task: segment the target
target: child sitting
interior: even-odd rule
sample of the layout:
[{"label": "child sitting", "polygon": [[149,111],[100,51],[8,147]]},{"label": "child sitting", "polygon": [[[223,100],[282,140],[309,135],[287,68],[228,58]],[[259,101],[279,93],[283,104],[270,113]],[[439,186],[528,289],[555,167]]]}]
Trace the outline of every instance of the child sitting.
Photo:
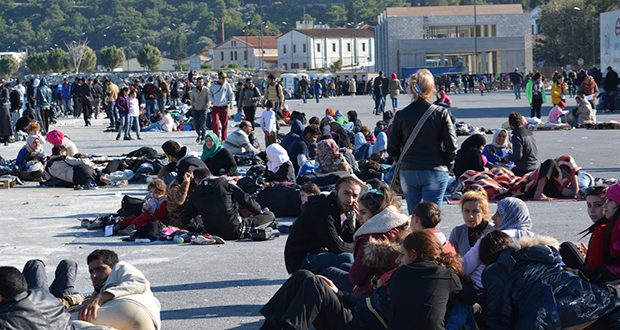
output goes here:
[{"label": "child sitting", "polygon": [[301,187],[300,191],[301,203],[303,209],[303,205],[307,203],[310,196],[314,196],[322,194],[319,188],[316,184],[312,183],[306,183]]},{"label": "child sitting", "polygon": [[560,101],[557,105],[553,107],[549,114],[549,122],[554,123],[567,123],[569,122],[568,118],[569,110],[564,110],[566,106],[565,102],[564,101]]},{"label": "child sitting", "polygon": [[362,126],[361,131],[361,132],[364,136],[366,140],[366,142],[372,144],[373,146],[376,141],[376,138],[374,134],[370,131],[369,127],[365,126]]},{"label": "child sitting", "polygon": [[114,226],[114,230],[118,232],[118,234],[125,235],[129,235],[139,227],[153,222],[159,220],[163,222],[167,217],[167,206],[166,185],[162,179],[156,179],[149,183],[148,188],[149,194],[151,195],[151,199],[147,200],[143,205],[142,211],[139,216],[130,216],[124,219],[115,225]]},{"label": "child sitting", "polygon": [[447,240],[445,236],[437,227],[441,220],[441,211],[437,204],[430,202],[422,202],[417,205],[412,212],[411,227],[411,231],[422,230],[427,230],[435,235],[442,245],[442,249],[444,253],[456,254],[456,251],[453,245]]}]

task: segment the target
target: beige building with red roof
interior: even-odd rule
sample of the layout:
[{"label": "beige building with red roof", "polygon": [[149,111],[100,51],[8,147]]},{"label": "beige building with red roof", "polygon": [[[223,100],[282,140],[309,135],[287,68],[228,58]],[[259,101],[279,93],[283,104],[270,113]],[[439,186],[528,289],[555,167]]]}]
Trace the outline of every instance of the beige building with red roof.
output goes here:
[{"label": "beige building with red roof", "polygon": [[242,67],[246,67],[256,69],[265,68],[269,68],[277,64],[278,50],[276,36],[233,36],[217,46],[213,49],[213,58],[212,62],[214,68],[221,68],[223,62],[227,65],[234,63]]}]

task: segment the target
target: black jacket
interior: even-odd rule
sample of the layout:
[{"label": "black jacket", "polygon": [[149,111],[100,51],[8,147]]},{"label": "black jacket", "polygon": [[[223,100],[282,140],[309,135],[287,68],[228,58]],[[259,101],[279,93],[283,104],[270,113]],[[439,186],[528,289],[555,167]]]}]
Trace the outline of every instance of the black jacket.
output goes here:
[{"label": "black jacket", "polygon": [[99,84],[94,84],[94,82],[92,86],[91,84],[92,97],[101,99],[103,96],[103,89],[101,85]]},{"label": "black jacket", "polygon": [[501,253],[497,261],[485,269],[482,275],[482,280],[487,296],[487,304],[488,308],[485,320],[488,330],[503,329],[551,329],[549,314],[545,306],[545,297],[542,285],[543,281],[552,287],[562,328],[580,324],[597,319],[611,312],[620,306],[620,299],[614,296],[596,285],[585,282],[562,269],[558,264],[562,260],[558,251],[554,248],[537,242],[541,236],[535,239],[531,239],[535,245],[530,244],[512,248]]},{"label": "black jacket", "polygon": [[522,126],[520,126],[512,130],[512,134],[513,153],[508,155],[507,158],[515,163],[515,169],[519,170],[532,171],[538,167],[537,153],[538,153],[536,140],[534,134],[530,131]]},{"label": "black jacket", "polygon": [[204,160],[204,162],[210,171],[214,176],[219,176],[225,174],[229,176],[238,176],[237,168],[237,164],[231,152],[227,148],[222,148],[217,154],[212,157],[208,159]]},{"label": "black jacket", "polygon": [[295,171],[293,165],[290,160],[281,165],[277,172],[272,172],[268,170],[265,171],[265,182],[272,182],[274,183],[285,182],[296,183],[296,178]]},{"label": "black jacket", "polygon": [[[457,145],[457,139],[454,125],[451,120],[449,112],[444,107],[438,107],[426,121],[415,140],[403,159],[401,170],[430,170],[447,172],[456,155]],[[425,100],[420,99],[416,102],[412,103],[395,114],[393,125],[388,140],[387,152],[394,160],[398,160],[400,154],[415,126],[431,104]]]},{"label": "black jacket", "polygon": [[619,80],[618,75],[615,71],[611,70],[612,71],[608,71],[606,76],[604,80],[604,90],[607,91],[616,91],[618,87]]},{"label": "black jacket", "polygon": [[166,166],[169,172],[177,172],[177,180],[180,184],[183,180],[184,175],[190,165],[200,168],[207,168],[207,165],[198,157],[194,156],[188,147],[182,147],[181,152],[184,156],[179,159],[177,163],[171,162]]},{"label": "black jacket", "polygon": [[286,243],[284,253],[286,266],[288,273],[292,273],[298,270],[307,254],[316,254],[324,252],[331,252],[337,254],[346,252],[353,253],[354,232],[356,231],[354,218],[351,214],[341,227],[340,215],[340,211],[336,200],[337,196],[333,193],[328,196],[319,195],[310,197],[301,214],[294,223]]},{"label": "black jacket", "polygon": [[400,267],[394,271],[388,282],[391,299],[389,330],[410,329],[443,330],[448,301],[451,296],[461,291],[462,285],[457,275],[451,270],[430,261],[418,261]]},{"label": "black jacket", "polygon": [[21,293],[14,297],[3,301],[0,305],[0,329],[7,330],[22,330],[26,329],[39,330],[64,330],[73,329],[70,320],[70,315],[66,312],[62,303],[48,292],[42,289],[34,289]]},{"label": "black jacket", "polygon": [[237,203],[249,211],[256,214],[261,213],[261,206],[249,195],[235,185],[230,183],[224,178],[212,177],[203,180],[188,197],[181,214],[181,221],[186,227],[190,226],[190,220],[200,214],[204,225],[204,231],[208,232],[209,234],[219,236],[227,240],[234,240],[240,238],[241,222],[237,207]]},{"label": "black jacket", "polygon": [[79,93],[82,102],[89,103],[93,101],[93,99],[92,86],[87,83],[83,83],[79,88]]}]

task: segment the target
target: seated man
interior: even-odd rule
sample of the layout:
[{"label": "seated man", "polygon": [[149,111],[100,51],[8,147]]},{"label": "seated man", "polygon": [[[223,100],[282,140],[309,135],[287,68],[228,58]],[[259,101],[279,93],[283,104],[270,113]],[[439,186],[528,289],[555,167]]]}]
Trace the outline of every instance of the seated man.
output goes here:
[{"label": "seated man", "polygon": [[292,273],[301,268],[307,269],[318,275],[327,268],[347,262],[352,264],[353,260],[354,235],[356,218],[355,211],[361,191],[361,181],[351,176],[346,176],[339,179],[334,190],[329,196],[320,195],[316,196],[311,196],[293,225],[285,246],[285,262],[288,273]]},{"label": "seated man", "polygon": [[[189,196],[181,213],[181,221],[190,231],[205,232],[230,240],[242,238],[249,238],[249,231],[253,228],[264,228],[275,223],[275,215],[271,212],[263,212],[260,205],[256,201],[237,186],[228,182],[226,178],[213,176],[207,168],[198,168],[193,170],[193,178],[196,185],[194,190]],[[237,205],[256,215],[242,218],[239,214]],[[191,223],[192,219],[200,215],[202,219],[203,224]]]},{"label": "seated man", "polygon": [[223,143],[223,147],[229,150],[233,154],[239,154],[249,152],[259,153],[260,149],[254,148],[249,139],[249,136],[253,130],[252,124],[248,120],[243,120],[239,125],[238,129],[230,134]]},{"label": "seated man", "polygon": [[158,330],[161,326],[160,313],[161,307],[159,302],[150,289],[150,283],[140,271],[126,262],[119,262],[118,255],[112,250],[98,249],[88,255],[87,259],[91,280],[94,287],[94,293],[82,306],[78,307],[80,320],[118,329],[149,329]]},{"label": "seated man", "polygon": [[168,140],[161,146],[170,161],[168,165],[163,167],[158,174],[158,178],[163,179],[168,185],[173,179],[168,175],[176,171],[176,181],[180,183],[183,181],[184,176],[187,171],[189,166],[194,166],[198,168],[207,168],[206,164],[198,157],[186,146],[182,146],[178,143],[176,141]]},{"label": "seated man", "polygon": [[583,128],[587,124],[593,124],[595,123],[592,106],[589,101],[584,100],[581,96],[576,96],[575,100],[578,106],[574,113],[577,117],[570,121],[570,125],[577,128]]},{"label": "seated man", "polygon": [[291,141],[287,149],[287,152],[292,163],[295,169],[295,173],[298,173],[301,166],[303,166],[306,160],[313,159],[315,155],[316,146],[315,144],[321,133],[320,128],[316,125],[310,125],[306,126],[303,132],[303,136]]},{"label": "seated man", "polygon": [[535,170],[538,166],[537,156],[538,152],[536,140],[533,133],[523,126],[523,119],[520,113],[516,112],[512,112],[509,116],[509,124],[512,130],[512,135],[513,153],[507,155],[504,159],[505,162],[514,162],[515,165],[511,172],[518,176],[522,176]]},{"label": "seated man", "polygon": [[95,189],[99,186],[111,183],[110,179],[105,177],[100,171],[90,166],[90,160],[83,158],[75,158],[68,156],[67,148],[63,145],[55,145],[52,149],[52,155],[46,166],[45,172],[47,180],[54,178],[73,184],[75,189]]},{"label": "seated man", "polygon": [[442,249],[444,253],[448,253],[457,254],[457,253],[454,247],[441,231],[436,227],[441,221],[441,210],[438,205],[432,202],[420,202],[413,210],[411,216],[411,223],[410,225],[411,231],[423,230],[427,230],[433,233],[442,245]]}]

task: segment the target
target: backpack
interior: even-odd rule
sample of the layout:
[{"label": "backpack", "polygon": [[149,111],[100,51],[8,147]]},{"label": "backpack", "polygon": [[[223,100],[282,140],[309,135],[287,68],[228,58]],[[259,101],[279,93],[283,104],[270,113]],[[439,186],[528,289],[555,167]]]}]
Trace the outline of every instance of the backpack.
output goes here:
[{"label": "backpack", "polygon": [[143,205],[146,200],[130,196],[128,195],[124,195],[122,200],[121,207],[117,212],[118,215],[124,218],[131,216],[139,216],[141,213]]},{"label": "backpack", "polygon": [[280,186],[266,188],[258,193],[256,200],[263,208],[268,207],[270,211],[274,213],[276,217],[297,217],[301,212],[301,200],[299,190],[292,187]]},{"label": "backpack", "polygon": [[291,121],[296,119],[301,121],[300,122],[304,125],[308,124],[307,123],[306,114],[295,110],[296,111],[293,111],[290,117]]}]

